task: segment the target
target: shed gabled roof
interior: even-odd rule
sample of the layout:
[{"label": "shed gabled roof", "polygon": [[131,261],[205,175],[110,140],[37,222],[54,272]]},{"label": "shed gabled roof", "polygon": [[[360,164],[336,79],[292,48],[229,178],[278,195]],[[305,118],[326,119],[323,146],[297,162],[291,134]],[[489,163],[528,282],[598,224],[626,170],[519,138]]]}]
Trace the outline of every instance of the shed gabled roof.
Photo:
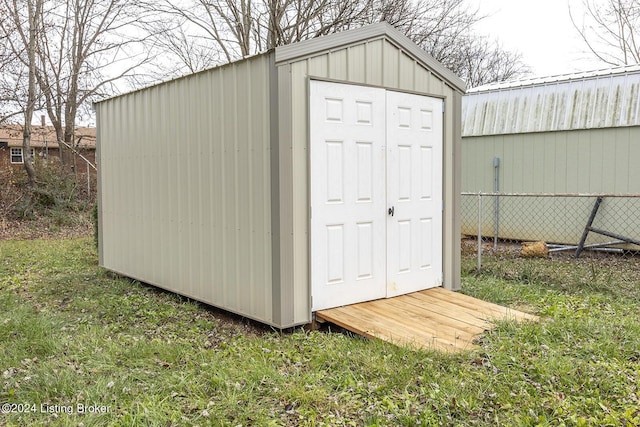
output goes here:
[{"label": "shed gabled roof", "polygon": [[400,32],[386,22],[381,22],[356,29],[344,31],[275,48],[275,59],[276,65],[309,57],[325,52],[375,39],[384,38],[397,46],[412,56],[440,78],[457,90],[464,93],[466,89],[465,82]]},{"label": "shed gabled roof", "polygon": [[615,127],[640,126],[640,65],[633,65],[602,70],[491,84],[469,90],[463,98],[462,119],[462,136],[475,136]]}]

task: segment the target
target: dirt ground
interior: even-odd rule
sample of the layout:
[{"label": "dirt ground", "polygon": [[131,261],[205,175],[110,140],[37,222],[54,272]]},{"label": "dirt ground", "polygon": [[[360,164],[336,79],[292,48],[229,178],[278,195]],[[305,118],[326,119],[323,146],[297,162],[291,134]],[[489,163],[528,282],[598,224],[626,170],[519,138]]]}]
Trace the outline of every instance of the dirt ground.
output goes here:
[{"label": "dirt ground", "polygon": [[0,217],[0,241],[9,240],[53,239],[70,238],[89,237],[93,235],[93,225],[89,219],[89,214],[76,215],[71,225],[58,226],[52,223],[51,219],[42,219],[26,220],[22,221],[14,219],[8,219],[5,217]]}]

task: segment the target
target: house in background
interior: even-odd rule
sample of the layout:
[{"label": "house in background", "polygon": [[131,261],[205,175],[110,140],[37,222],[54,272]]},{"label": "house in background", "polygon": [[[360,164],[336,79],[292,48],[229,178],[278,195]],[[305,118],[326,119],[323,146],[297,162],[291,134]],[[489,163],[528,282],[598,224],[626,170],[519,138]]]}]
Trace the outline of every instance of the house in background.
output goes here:
[{"label": "house in background", "polygon": [[[22,125],[14,125],[8,125],[0,126],[0,168],[2,169],[22,167],[26,154],[23,149],[22,145],[23,139],[23,129]],[[34,126],[32,131],[31,146],[31,155],[37,163],[39,159],[60,159],[60,148],[56,136],[55,129],[51,126]],[[80,127],[76,129],[76,140],[74,144],[74,149],[88,160],[95,166],[96,129],[89,127]],[[79,171],[84,171],[84,160],[77,164]]]},{"label": "house in background", "polygon": [[[468,90],[462,105],[462,192],[493,192],[497,182],[501,193],[570,194],[640,194],[640,64],[596,71],[492,84]],[[559,239],[558,243],[576,243],[582,232],[593,205],[593,199],[587,203],[567,203],[561,214],[554,214],[552,207],[538,206],[544,217],[545,229],[553,233],[546,237],[528,226],[525,215],[508,217],[504,214],[527,211],[524,199],[500,197],[500,239],[553,241]],[[637,228],[625,217],[640,212],[640,198],[629,198],[624,206],[619,201],[615,206],[603,204],[598,214],[601,228],[629,236],[637,236]],[[462,229],[465,234],[477,235],[477,214],[468,209],[462,216]],[[584,222],[577,223],[574,218],[584,218]],[[493,212],[487,212],[487,217],[493,216]]]}]

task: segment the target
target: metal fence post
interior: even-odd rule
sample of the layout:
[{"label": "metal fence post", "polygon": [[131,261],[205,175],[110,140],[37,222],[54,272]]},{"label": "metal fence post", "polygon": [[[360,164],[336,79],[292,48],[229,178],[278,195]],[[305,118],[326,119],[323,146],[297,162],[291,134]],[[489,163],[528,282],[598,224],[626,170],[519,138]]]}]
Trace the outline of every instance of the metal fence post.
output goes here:
[{"label": "metal fence post", "polygon": [[477,244],[477,270],[480,271],[482,264],[482,194],[478,192],[478,221]]},{"label": "metal fence post", "polygon": [[494,171],[494,228],[494,249],[497,249],[498,245],[499,227],[499,196],[498,194],[500,189],[499,184],[499,180],[500,158],[495,156],[493,161]]},{"label": "metal fence post", "polygon": [[89,199],[89,201],[91,197],[90,195],[91,191],[90,174],[89,164],[87,162],[86,166],[87,182],[87,196]]}]

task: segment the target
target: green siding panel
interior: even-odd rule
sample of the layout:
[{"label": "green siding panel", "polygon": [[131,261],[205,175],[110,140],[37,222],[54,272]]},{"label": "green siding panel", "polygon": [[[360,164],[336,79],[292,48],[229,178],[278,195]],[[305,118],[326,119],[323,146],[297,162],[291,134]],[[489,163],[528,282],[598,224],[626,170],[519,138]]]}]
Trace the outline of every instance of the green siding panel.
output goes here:
[{"label": "green siding panel", "polygon": [[[601,129],[515,134],[463,138],[463,161],[462,192],[493,192],[493,156],[500,156],[500,191],[507,193],[565,194],[569,193],[592,194],[640,194],[640,168],[635,167],[634,160],[640,158],[640,127]],[[521,198],[501,197],[500,202],[500,238],[523,240],[539,240],[575,244],[579,239],[594,202],[594,198],[569,199],[563,198]],[[637,230],[633,229],[633,222],[624,218],[631,212],[637,212],[640,205],[640,198],[622,200],[611,198],[598,214],[599,227],[629,236],[637,236]],[[476,202],[466,197],[463,213],[463,233],[475,235],[477,227],[477,208],[472,207]],[[490,198],[486,198],[483,213],[484,218],[493,218],[493,203]],[[493,236],[491,221],[487,220],[482,234]],[[591,242],[604,241],[607,237],[590,237]]]},{"label": "green siding panel", "polygon": [[633,165],[633,159],[640,158],[640,126],[639,127],[618,128],[488,136],[463,138],[463,192],[493,191],[493,156],[501,156],[501,192],[592,193],[640,194],[640,170]]}]

